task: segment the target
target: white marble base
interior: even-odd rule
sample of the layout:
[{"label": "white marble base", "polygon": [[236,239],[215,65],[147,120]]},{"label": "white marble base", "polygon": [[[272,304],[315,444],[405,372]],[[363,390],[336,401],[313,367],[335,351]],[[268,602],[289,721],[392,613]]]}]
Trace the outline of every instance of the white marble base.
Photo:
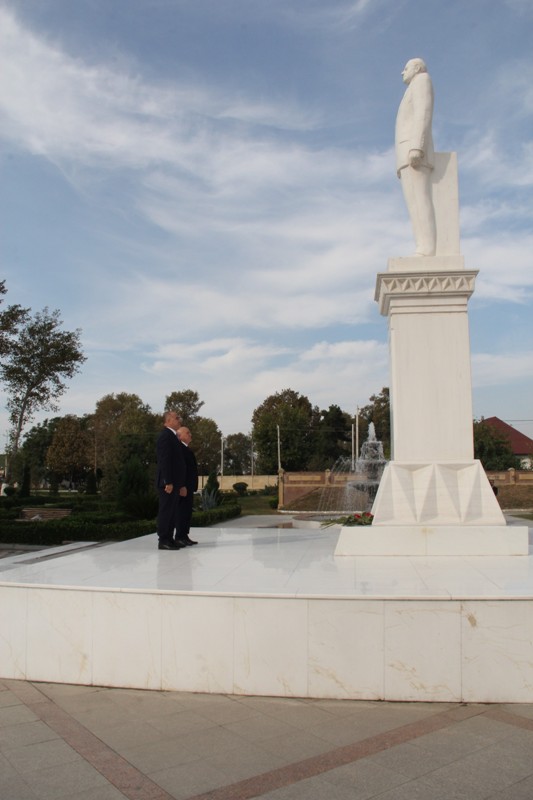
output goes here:
[{"label": "white marble base", "polygon": [[505,526],[505,519],[481,463],[477,460],[440,462],[401,462],[394,460],[386,465],[373,506],[374,526],[459,526],[464,527]]},{"label": "white marble base", "polygon": [[373,526],[342,527],[335,551],[335,556],[498,556],[528,556],[528,527],[486,526],[437,526],[433,525]]},{"label": "white marble base", "polygon": [[455,272],[463,270],[465,266],[464,257],[460,255],[446,255],[442,256],[424,257],[417,256],[413,256],[392,258],[388,260],[388,272],[413,273],[426,273],[450,271]]},{"label": "white marble base", "polygon": [[336,533],[329,530],[221,529],[196,529],[199,546],[175,552],[157,550],[155,535],[39,561],[35,558],[0,559],[0,605],[5,611],[0,618],[0,677],[161,690],[331,698],[469,702],[533,702],[533,557],[335,557]]}]

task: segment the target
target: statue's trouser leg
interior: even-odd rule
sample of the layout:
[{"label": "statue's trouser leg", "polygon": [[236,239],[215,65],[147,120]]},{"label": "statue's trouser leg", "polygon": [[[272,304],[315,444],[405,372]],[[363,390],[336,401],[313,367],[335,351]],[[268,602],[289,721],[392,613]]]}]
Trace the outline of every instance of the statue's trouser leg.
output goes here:
[{"label": "statue's trouser leg", "polygon": [[404,196],[410,217],[414,234],[416,249],[416,255],[433,256],[436,250],[436,226],[431,187],[431,170],[426,167],[413,168],[408,166],[401,170],[401,180]]}]

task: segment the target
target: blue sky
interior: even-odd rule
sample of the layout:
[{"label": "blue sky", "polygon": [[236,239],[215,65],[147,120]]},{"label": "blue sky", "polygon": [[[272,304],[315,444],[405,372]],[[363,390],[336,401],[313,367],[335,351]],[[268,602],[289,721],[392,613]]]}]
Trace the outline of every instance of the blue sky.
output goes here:
[{"label": "blue sky", "polygon": [[[3,0],[0,4],[0,185],[1,255],[9,302],[60,309],[67,329],[80,328],[87,361],[61,401],[61,413],[90,414],[99,398],[110,392],[135,392],[157,412],[170,392],[195,388],[224,434],[250,430],[252,412],[270,393],[291,387],[323,409],[334,402],[351,413],[388,382],[387,322],[373,301],[376,274],[386,270],[388,258],[413,252],[410,227],[394,168],[393,131],[397,108],[404,91],[400,73],[408,58],[425,58],[435,87],[434,137],[437,150],[458,152],[462,246],[466,268],[481,270],[469,305],[475,417],[498,415],[533,437],[533,332],[531,309],[533,271],[533,0],[94,0]],[[7,414],[1,409],[0,432],[7,429]]]}]

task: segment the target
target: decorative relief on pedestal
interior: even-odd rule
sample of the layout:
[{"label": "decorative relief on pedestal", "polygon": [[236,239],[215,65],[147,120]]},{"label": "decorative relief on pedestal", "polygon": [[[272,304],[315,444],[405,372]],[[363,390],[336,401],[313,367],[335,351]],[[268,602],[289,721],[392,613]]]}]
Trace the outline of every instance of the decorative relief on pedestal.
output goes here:
[{"label": "decorative relief on pedestal", "polygon": [[418,463],[414,464],[391,462],[384,473],[373,509],[375,517],[373,525],[407,525],[414,524],[461,525],[504,525],[504,518],[479,460],[467,463]]},{"label": "decorative relief on pedestal", "polygon": [[478,270],[458,271],[430,272],[378,273],[375,295],[375,299],[380,305],[381,314],[388,314],[391,298],[404,298],[420,300],[427,298],[435,299],[440,298],[460,298],[465,301],[472,295]]}]

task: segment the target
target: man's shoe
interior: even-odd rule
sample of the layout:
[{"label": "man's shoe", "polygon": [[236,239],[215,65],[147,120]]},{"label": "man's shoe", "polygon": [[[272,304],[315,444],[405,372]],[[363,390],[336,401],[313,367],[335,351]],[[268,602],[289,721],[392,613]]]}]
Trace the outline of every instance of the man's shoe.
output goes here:
[{"label": "man's shoe", "polygon": [[164,542],[159,542],[158,547],[159,550],[174,550],[181,549],[182,545],[177,543],[173,541],[162,541]]},{"label": "man's shoe", "polygon": [[184,537],[176,540],[180,545],[181,547],[185,547],[190,546],[197,544],[197,542],[192,540],[187,536]]}]

